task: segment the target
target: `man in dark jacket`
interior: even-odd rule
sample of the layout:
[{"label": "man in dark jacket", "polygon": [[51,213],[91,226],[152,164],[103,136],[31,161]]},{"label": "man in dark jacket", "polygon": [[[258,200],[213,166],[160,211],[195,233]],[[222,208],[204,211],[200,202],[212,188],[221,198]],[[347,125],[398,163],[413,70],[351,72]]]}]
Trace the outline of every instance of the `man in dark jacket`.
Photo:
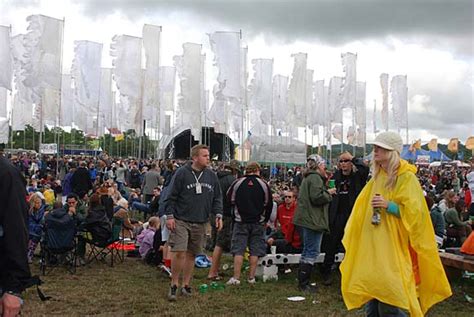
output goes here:
[{"label": "man in dark jacket", "polygon": [[330,234],[325,236],[325,258],[321,270],[323,277],[323,285],[329,285],[332,283],[331,272],[331,268],[334,263],[336,253],[342,246],[341,241],[343,237],[345,227],[356,199],[359,194],[365,185],[367,181],[369,171],[369,167],[360,159],[356,159],[348,152],[344,152],[339,157],[339,167],[334,176],[336,192],[330,205],[329,222]]},{"label": "man in dark jacket", "polygon": [[88,191],[92,189],[92,183],[90,177],[89,170],[87,169],[87,165],[85,162],[81,162],[79,168],[75,171],[73,175],[72,174],[71,183],[72,191],[76,194],[82,199],[88,192]]},{"label": "man in dark jacket", "polygon": [[170,231],[169,244],[171,248],[172,258],[171,264],[172,272],[172,280],[168,296],[169,301],[176,301],[178,284],[181,273],[183,273],[183,278],[181,292],[182,296],[191,296],[192,291],[190,284],[195,263],[195,255],[201,253],[206,229],[206,225],[210,218],[210,214],[215,215],[216,226],[219,231],[222,227],[222,198],[221,191],[217,177],[208,167],[210,162],[208,146],[202,145],[196,145],[191,150],[192,162],[177,170],[173,180],[167,208],[165,212],[167,217],[166,224]]},{"label": "man in dark jacket", "polygon": [[227,198],[232,206],[234,222],[231,245],[231,252],[234,257],[234,276],[226,283],[229,285],[239,285],[244,252],[248,246],[250,257],[250,266],[248,282],[252,284],[255,283],[255,273],[259,257],[265,256],[266,252],[266,245],[264,237],[265,233],[265,225],[268,221],[272,212],[273,206],[273,202],[271,190],[269,186],[260,176],[260,167],[258,163],[254,162],[250,162],[246,167],[246,175],[238,179],[232,184],[227,193]]},{"label": "man in dark jacket", "polygon": [[226,194],[232,184],[238,176],[239,170],[239,165],[238,161],[233,160],[225,165],[223,170],[218,172],[217,174],[222,193],[223,201],[223,226],[221,231],[216,231],[216,239],[212,257],[212,264],[208,274],[208,278],[217,280],[219,279],[218,272],[220,265],[220,259],[224,250],[229,252],[231,241],[233,223],[231,211],[231,205]]},{"label": "man in dark jacket", "polygon": [[31,280],[31,275],[28,263],[27,255],[28,245],[28,232],[27,228],[28,210],[26,202],[26,183],[20,173],[7,159],[0,155],[0,202],[0,248],[0,312],[5,316],[14,316],[19,315],[22,301],[20,294],[28,285]]}]

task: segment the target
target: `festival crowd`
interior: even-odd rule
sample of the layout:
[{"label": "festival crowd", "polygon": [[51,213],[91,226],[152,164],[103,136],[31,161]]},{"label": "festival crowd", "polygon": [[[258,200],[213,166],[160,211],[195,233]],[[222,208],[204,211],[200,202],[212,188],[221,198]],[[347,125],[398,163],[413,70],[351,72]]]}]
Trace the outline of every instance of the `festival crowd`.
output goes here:
[{"label": "festival crowd", "polygon": [[[474,163],[468,168],[461,168],[454,164],[443,164],[435,168],[411,165],[400,158],[401,139],[393,131],[379,134],[374,144],[373,169],[364,158],[357,158],[348,152],[342,152],[333,168],[328,168],[326,160],[317,154],[310,155],[305,165],[288,168],[284,166],[262,166],[255,161],[244,165],[234,160],[227,162],[210,162],[208,146],[198,145],[191,148],[191,161],[116,158],[103,154],[97,157],[77,156],[55,157],[21,153],[7,157],[18,173],[24,177],[27,208],[28,238],[27,260],[31,264],[38,255],[49,217],[73,220],[75,230],[77,265],[87,265],[87,246],[89,238],[111,238],[115,220],[119,219],[121,238],[136,246],[136,250],[128,251],[127,256],[141,258],[147,264],[158,266],[170,275],[169,301],[176,301],[179,296],[192,296],[193,270],[204,248],[213,253],[207,279],[214,281],[222,280],[221,261],[224,252],[233,255],[233,273],[227,285],[243,284],[241,273],[245,260],[249,267],[246,283],[255,284],[258,259],[270,253],[301,254],[297,270],[298,290],[315,294],[317,288],[311,281],[312,272],[318,268],[324,285],[330,285],[339,266],[335,261],[336,253],[345,252],[345,259],[341,267],[341,287],[347,308],[355,308],[366,304],[367,315],[373,316],[387,311],[403,316],[425,310],[451,294],[447,279],[437,277],[427,285],[426,281],[437,274],[444,277],[434,241],[433,231],[440,246],[460,247],[471,235],[474,216]],[[369,271],[387,265],[397,272],[411,272],[396,278],[379,280],[380,285],[394,283],[406,292],[399,296],[361,288]],[[410,282],[413,253],[419,266],[414,275],[418,283]],[[431,293],[438,293],[437,301],[425,299],[427,286]],[[373,239],[387,243],[389,251],[381,251]],[[29,272],[29,268],[19,267],[18,274]],[[291,266],[285,265],[280,270],[291,273]],[[374,252],[383,252],[388,258],[377,257]],[[368,258],[379,258],[372,264],[366,264]],[[325,255],[323,263],[317,260],[322,251]],[[22,287],[16,287],[15,294],[23,291]],[[3,292],[8,290],[2,279]]]}]

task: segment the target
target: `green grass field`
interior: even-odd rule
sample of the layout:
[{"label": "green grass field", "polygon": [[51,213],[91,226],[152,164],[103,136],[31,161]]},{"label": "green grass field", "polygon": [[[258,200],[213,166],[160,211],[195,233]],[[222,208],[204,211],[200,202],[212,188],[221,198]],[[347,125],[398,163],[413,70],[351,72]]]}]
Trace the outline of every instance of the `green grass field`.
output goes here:
[{"label": "green grass field", "polygon": [[[201,316],[218,315],[263,315],[292,316],[296,315],[307,316],[364,316],[363,310],[348,312],[343,303],[337,279],[330,287],[321,286],[317,295],[302,302],[289,302],[286,297],[302,295],[296,288],[296,273],[280,274],[280,280],[264,283],[259,281],[256,285],[251,286],[244,282],[240,286],[234,287],[227,286],[224,290],[210,290],[205,294],[200,294],[197,289],[200,284],[205,283],[208,269],[195,269],[194,290],[193,298],[180,298],[174,303],[169,303],[166,297],[170,279],[156,268],[144,265],[139,259],[127,258],[112,268],[102,263],[93,263],[88,266],[78,268],[76,275],[71,275],[63,268],[57,268],[43,278],[44,284],[41,288],[48,295],[53,297],[50,301],[41,302],[34,288],[27,291],[25,297],[26,301],[22,316],[81,316],[90,315],[113,316],[144,316],[183,315]],[[464,280],[453,285],[453,296],[448,300],[435,306],[429,313],[430,316],[474,316],[474,304],[468,303],[464,297],[466,293],[474,298],[474,280]],[[34,264],[32,270],[34,274],[39,274],[39,268]],[[225,271],[224,283],[231,275],[231,271]],[[314,279],[319,285],[319,277],[316,273]],[[226,257],[225,261],[230,262],[232,258]]]}]

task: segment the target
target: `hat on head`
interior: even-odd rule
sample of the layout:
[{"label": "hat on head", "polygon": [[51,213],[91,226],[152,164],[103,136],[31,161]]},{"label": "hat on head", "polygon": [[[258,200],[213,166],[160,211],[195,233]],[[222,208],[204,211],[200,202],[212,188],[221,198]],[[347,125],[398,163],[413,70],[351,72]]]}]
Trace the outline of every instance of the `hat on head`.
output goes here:
[{"label": "hat on head", "polygon": [[386,131],[379,134],[378,134],[372,144],[391,151],[396,151],[400,154],[402,152],[403,146],[403,142],[401,137],[398,133],[390,131]]},{"label": "hat on head", "polygon": [[231,160],[231,161],[225,164],[225,168],[227,168],[238,171],[240,170],[240,165],[238,161],[236,160]]},{"label": "hat on head", "polygon": [[260,170],[261,169],[260,165],[256,162],[249,162],[246,167],[245,169],[246,173],[254,173]]},{"label": "hat on head", "polygon": [[307,159],[307,161],[313,160],[314,161],[319,165],[323,163],[326,163],[325,159],[320,156],[321,155],[315,154],[310,155]]}]

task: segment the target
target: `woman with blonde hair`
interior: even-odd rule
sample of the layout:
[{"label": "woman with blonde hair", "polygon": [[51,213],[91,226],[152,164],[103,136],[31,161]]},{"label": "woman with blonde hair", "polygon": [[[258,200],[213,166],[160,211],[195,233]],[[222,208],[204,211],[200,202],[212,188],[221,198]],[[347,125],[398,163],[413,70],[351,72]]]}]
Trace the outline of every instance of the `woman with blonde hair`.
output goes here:
[{"label": "woman with blonde hair", "polygon": [[423,192],[416,176],[416,167],[400,158],[403,145],[401,137],[396,132],[384,132],[375,137],[373,155],[373,176],[358,197],[346,226],[343,242],[346,252],[340,268],[342,276],[341,287],[343,298],[349,310],[365,305],[367,316],[382,316],[386,315],[397,316],[423,316],[431,306],[451,296],[451,290],[439,257],[433,228]]},{"label": "woman with blonde hair", "polygon": [[29,204],[28,223],[29,233],[28,260],[31,264],[36,249],[39,242],[40,242],[43,231],[43,227],[45,212],[45,205],[42,199],[39,195],[35,193],[30,197]]}]

